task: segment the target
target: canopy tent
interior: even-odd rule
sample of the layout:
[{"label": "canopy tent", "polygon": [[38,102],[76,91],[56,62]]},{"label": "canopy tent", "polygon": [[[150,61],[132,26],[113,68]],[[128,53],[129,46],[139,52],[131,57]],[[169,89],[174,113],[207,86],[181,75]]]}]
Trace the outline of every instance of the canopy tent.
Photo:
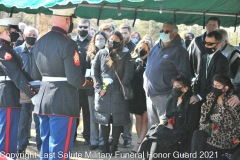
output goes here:
[{"label": "canopy tent", "polygon": [[4,11],[9,13],[13,12],[14,13],[23,12],[33,14],[43,13],[44,14],[50,15],[53,13],[47,8],[51,7],[62,6],[67,8],[75,4],[76,8],[75,15],[82,18],[97,18],[98,20],[111,18],[117,20],[126,18],[136,20],[136,19],[147,20],[154,20],[158,22],[163,22],[170,21],[174,22],[178,24],[183,24],[190,25],[197,24],[205,26],[205,21],[211,16],[216,16],[220,18],[221,22],[221,26],[227,27],[240,25],[240,5],[239,0],[160,0],[114,0],[48,0],[24,0],[18,1],[0,0],[0,11]]}]

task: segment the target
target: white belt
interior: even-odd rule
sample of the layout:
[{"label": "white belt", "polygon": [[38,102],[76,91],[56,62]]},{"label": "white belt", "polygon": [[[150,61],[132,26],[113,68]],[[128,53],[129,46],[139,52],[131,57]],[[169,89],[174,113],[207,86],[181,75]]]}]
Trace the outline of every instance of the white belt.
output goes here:
[{"label": "white belt", "polygon": [[7,76],[0,76],[0,81],[11,81],[11,79]]},{"label": "white belt", "polygon": [[67,81],[67,77],[49,77],[43,76],[42,79],[42,81],[49,81],[47,82],[56,81]]}]

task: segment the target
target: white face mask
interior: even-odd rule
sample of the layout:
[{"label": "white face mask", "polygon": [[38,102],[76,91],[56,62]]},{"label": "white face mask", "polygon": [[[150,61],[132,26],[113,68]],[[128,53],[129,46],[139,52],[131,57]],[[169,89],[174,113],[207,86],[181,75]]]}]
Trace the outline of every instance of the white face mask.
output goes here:
[{"label": "white face mask", "polygon": [[96,41],[95,44],[95,46],[99,48],[100,49],[102,49],[105,45],[105,41]]},{"label": "white face mask", "polygon": [[169,42],[170,40],[170,33],[166,34],[167,33],[160,33],[160,38],[162,41],[163,42]]}]

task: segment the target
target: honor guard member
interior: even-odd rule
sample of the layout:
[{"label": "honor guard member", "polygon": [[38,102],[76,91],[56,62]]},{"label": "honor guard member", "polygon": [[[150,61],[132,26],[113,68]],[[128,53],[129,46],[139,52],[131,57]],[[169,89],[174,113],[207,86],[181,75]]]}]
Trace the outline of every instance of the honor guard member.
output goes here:
[{"label": "honor guard member", "polygon": [[17,144],[18,124],[20,113],[20,108],[21,106],[19,102],[20,94],[20,89],[29,97],[33,97],[35,93],[32,91],[30,86],[27,82],[32,80],[23,69],[23,64],[21,59],[13,49],[10,42],[15,42],[19,37],[18,30],[19,32],[18,26],[17,26],[20,20],[19,18],[6,18],[4,19],[0,19],[0,79],[0,153],[2,154],[13,153],[17,153]]},{"label": "honor guard member", "polygon": [[[74,8],[68,9],[51,9],[53,12],[53,26],[51,30],[36,42],[33,50],[35,62],[33,72],[34,79],[42,79],[42,83],[38,94],[34,97],[35,105],[34,112],[36,112],[40,119],[40,134],[42,141],[41,151],[40,153],[41,159],[62,159],[64,154],[66,159],[69,159],[68,154],[72,149],[74,138],[74,133],[76,129],[76,120],[79,116],[80,109],[79,108],[79,104],[78,89],[90,89],[93,84],[85,78],[82,73],[80,61],[80,57],[77,44],[66,35],[71,32],[73,28],[72,15],[74,12]],[[50,157],[44,158],[45,155],[49,155]]]}]

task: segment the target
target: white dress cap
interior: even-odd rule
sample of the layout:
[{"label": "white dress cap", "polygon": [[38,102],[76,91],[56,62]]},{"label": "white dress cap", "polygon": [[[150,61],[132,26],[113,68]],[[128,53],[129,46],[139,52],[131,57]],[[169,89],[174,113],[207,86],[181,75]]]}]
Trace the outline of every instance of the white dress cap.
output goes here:
[{"label": "white dress cap", "polygon": [[0,26],[5,26],[14,25],[18,25],[21,19],[19,18],[3,18],[5,19],[0,19]]},{"label": "white dress cap", "polygon": [[53,11],[53,15],[60,16],[72,16],[74,13],[75,7],[73,8],[59,9],[55,9],[51,8],[49,9]]}]

